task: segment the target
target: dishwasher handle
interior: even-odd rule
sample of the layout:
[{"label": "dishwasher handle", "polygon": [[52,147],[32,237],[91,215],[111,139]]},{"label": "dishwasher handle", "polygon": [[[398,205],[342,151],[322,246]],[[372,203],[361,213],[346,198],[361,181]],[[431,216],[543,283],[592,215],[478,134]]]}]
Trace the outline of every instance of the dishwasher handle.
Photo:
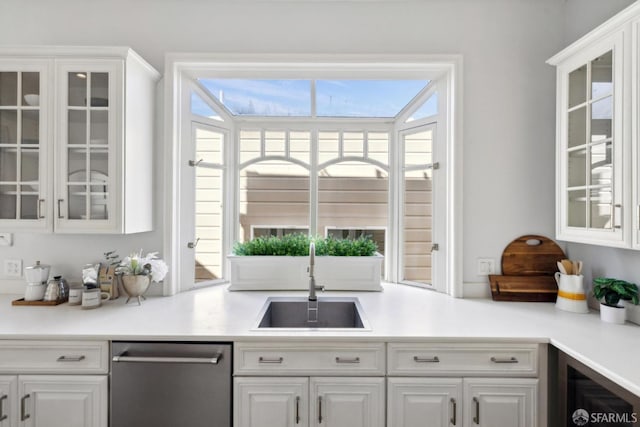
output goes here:
[{"label": "dishwasher handle", "polygon": [[166,363],[201,364],[212,364],[217,365],[222,358],[222,353],[218,353],[214,356],[210,358],[196,357],[165,357],[143,356],[128,356],[126,351],[119,355],[113,356],[112,361],[115,362],[142,363]]}]

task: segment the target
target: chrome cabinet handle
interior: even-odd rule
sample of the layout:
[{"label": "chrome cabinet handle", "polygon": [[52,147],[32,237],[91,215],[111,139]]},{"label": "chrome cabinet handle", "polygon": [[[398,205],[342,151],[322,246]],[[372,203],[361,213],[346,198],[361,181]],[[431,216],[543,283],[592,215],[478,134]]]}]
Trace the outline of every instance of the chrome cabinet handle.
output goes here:
[{"label": "chrome cabinet handle", "polygon": [[4,399],[5,401],[8,397],[9,396],[5,394],[1,396],[0,397],[0,421],[2,421],[8,418],[8,415],[4,414],[3,405]]},{"label": "chrome cabinet handle", "polygon": [[300,402],[300,398],[298,395],[295,400],[295,423],[298,424],[299,424],[300,420],[299,407]]},{"label": "chrome cabinet handle", "polygon": [[260,356],[258,360],[259,363],[268,364],[279,364],[283,363],[283,357],[273,358],[267,358]]},{"label": "chrome cabinet handle", "polygon": [[58,219],[64,219],[64,217],[65,216],[61,215],[62,210],[61,209],[61,203],[64,202],[64,199],[59,199],[57,200],[58,216],[57,214]]},{"label": "chrome cabinet handle", "polygon": [[30,416],[30,415],[26,413],[26,401],[30,396],[30,394],[27,394],[21,398],[21,421],[23,421],[31,417]]},{"label": "chrome cabinet handle", "polygon": [[516,357],[505,358],[501,358],[491,357],[491,362],[500,364],[500,363],[504,364],[505,363],[519,363],[519,362]]},{"label": "chrome cabinet handle", "polygon": [[85,359],[85,357],[84,355],[76,356],[71,356],[61,355],[57,360],[57,362],[77,362],[81,361]]},{"label": "chrome cabinet handle", "polygon": [[453,398],[451,398],[450,401],[452,408],[452,415],[450,419],[451,424],[455,426],[457,422],[457,407],[456,400]]},{"label": "chrome cabinet handle", "polygon": [[418,356],[414,356],[413,360],[417,363],[439,363],[440,361],[438,357],[436,356],[435,356],[431,358],[422,358]]},{"label": "chrome cabinet handle", "polygon": [[42,203],[46,200],[42,199],[38,199],[37,208],[37,217],[40,219],[44,219],[45,217],[46,216],[42,215]]},{"label": "chrome cabinet handle", "polygon": [[[622,228],[621,224],[620,226],[622,215],[622,205],[620,204],[612,204],[611,207],[611,220],[613,224],[613,228],[618,229]],[[616,212],[620,212],[620,216],[616,217]]]},{"label": "chrome cabinet handle", "polygon": [[476,397],[472,397],[474,398],[472,399],[475,406],[475,415],[473,419],[473,421],[474,423],[479,425],[480,412],[480,408],[478,399]]},{"label": "chrome cabinet handle", "polygon": [[360,359],[359,357],[351,358],[346,358],[336,357],[335,359],[336,363],[341,364],[358,364],[360,363]]},{"label": "chrome cabinet handle", "polygon": [[222,358],[222,353],[219,353],[210,358],[186,357],[146,357],[127,356],[125,352],[112,358],[113,362],[145,363],[172,363],[195,364],[217,364]]},{"label": "chrome cabinet handle", "polygon": [[322,396],[318,396],[318,423],[321,424],[323,420],[322,413]]}]

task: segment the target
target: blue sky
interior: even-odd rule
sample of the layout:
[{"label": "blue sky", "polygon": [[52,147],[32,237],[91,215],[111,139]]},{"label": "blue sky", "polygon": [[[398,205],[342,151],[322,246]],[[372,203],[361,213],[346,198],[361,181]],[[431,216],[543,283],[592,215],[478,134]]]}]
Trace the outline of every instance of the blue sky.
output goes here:
[{"label": "blue sky", "polygon": [[[425,80],[316,80],[317,116],[340,117],[393,117],[429,83]],[[201,79],[201,83],[235,115],[294,116],[311,116],[311,80],[279,80]]]}]

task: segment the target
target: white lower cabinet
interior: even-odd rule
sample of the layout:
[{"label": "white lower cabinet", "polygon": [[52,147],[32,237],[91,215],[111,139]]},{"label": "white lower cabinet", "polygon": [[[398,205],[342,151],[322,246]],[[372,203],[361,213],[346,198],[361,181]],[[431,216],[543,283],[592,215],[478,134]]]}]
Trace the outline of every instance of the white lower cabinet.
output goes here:
[{"label": "white lower cabinet", "polygon": [[536,413],[537,379],[507,378],[441,378],[421,377],[419,378],[388,378],[388,427],[423,427],[428,419],[430,426],[437,427],[463,426],[468,427],[537,427]]},{"label": "white lower cabinet", "polygon": [[261,377],[240,377],[234,379],[234,426],[251,427],[269,427],[273,426],[288,427],[308,427],[309,378],[301,378],[293,377],[289,378]]},{"label": "white lower cabinet", "polygon": [[108,427],[108,341],[65,341],[23,340],[0,340],[0,427]]},{"label": "white lower cabinet", "polygon": [[44,426],[51,427],[107,427],[108,378],[103,375],[84,376],[64,375],[25,375],[23,376],[0,376],[0,401],[2,402],[0,419],[4,418],[0,423],[0,427],[18,427]]},{"label": "white lower cabinet", "polygon": [[450,378],[388,378],[388,394],[387,427],[422,427],[426,425],[425,420],[429,420],[429,425],[433,427],[445,427],[461,425],[462,405],[462,379]]},{"label": "white lower cabinet", "polygon": [[538,379],[506,378],[469,378],[464,380],[464,427],[537,427],[537,418],[536,418]]},{"label": "white lower cabinet", "polygon": [[287,378],[259,377],[235,377],[234,382],[234,427],[270,427],[274,426],[291,427],[385,427],[385,389],[384,378],[354,377],[295,377]]}]

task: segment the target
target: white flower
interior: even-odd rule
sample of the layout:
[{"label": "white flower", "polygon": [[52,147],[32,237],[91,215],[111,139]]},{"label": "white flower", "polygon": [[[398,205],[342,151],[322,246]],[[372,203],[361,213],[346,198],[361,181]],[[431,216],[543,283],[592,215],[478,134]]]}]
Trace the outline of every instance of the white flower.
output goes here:
[{"label": "white flower", "polygon": [[158,252],[151,252],[144,256],[141,249],[139,253],[133,253],[127,257],[125,257],[117,268],[117,272],[127,275],[144,275],[149,274],[151,280],[157,282],[163,281],[168,271],[168,266],[162,259],[158,258]]}]

